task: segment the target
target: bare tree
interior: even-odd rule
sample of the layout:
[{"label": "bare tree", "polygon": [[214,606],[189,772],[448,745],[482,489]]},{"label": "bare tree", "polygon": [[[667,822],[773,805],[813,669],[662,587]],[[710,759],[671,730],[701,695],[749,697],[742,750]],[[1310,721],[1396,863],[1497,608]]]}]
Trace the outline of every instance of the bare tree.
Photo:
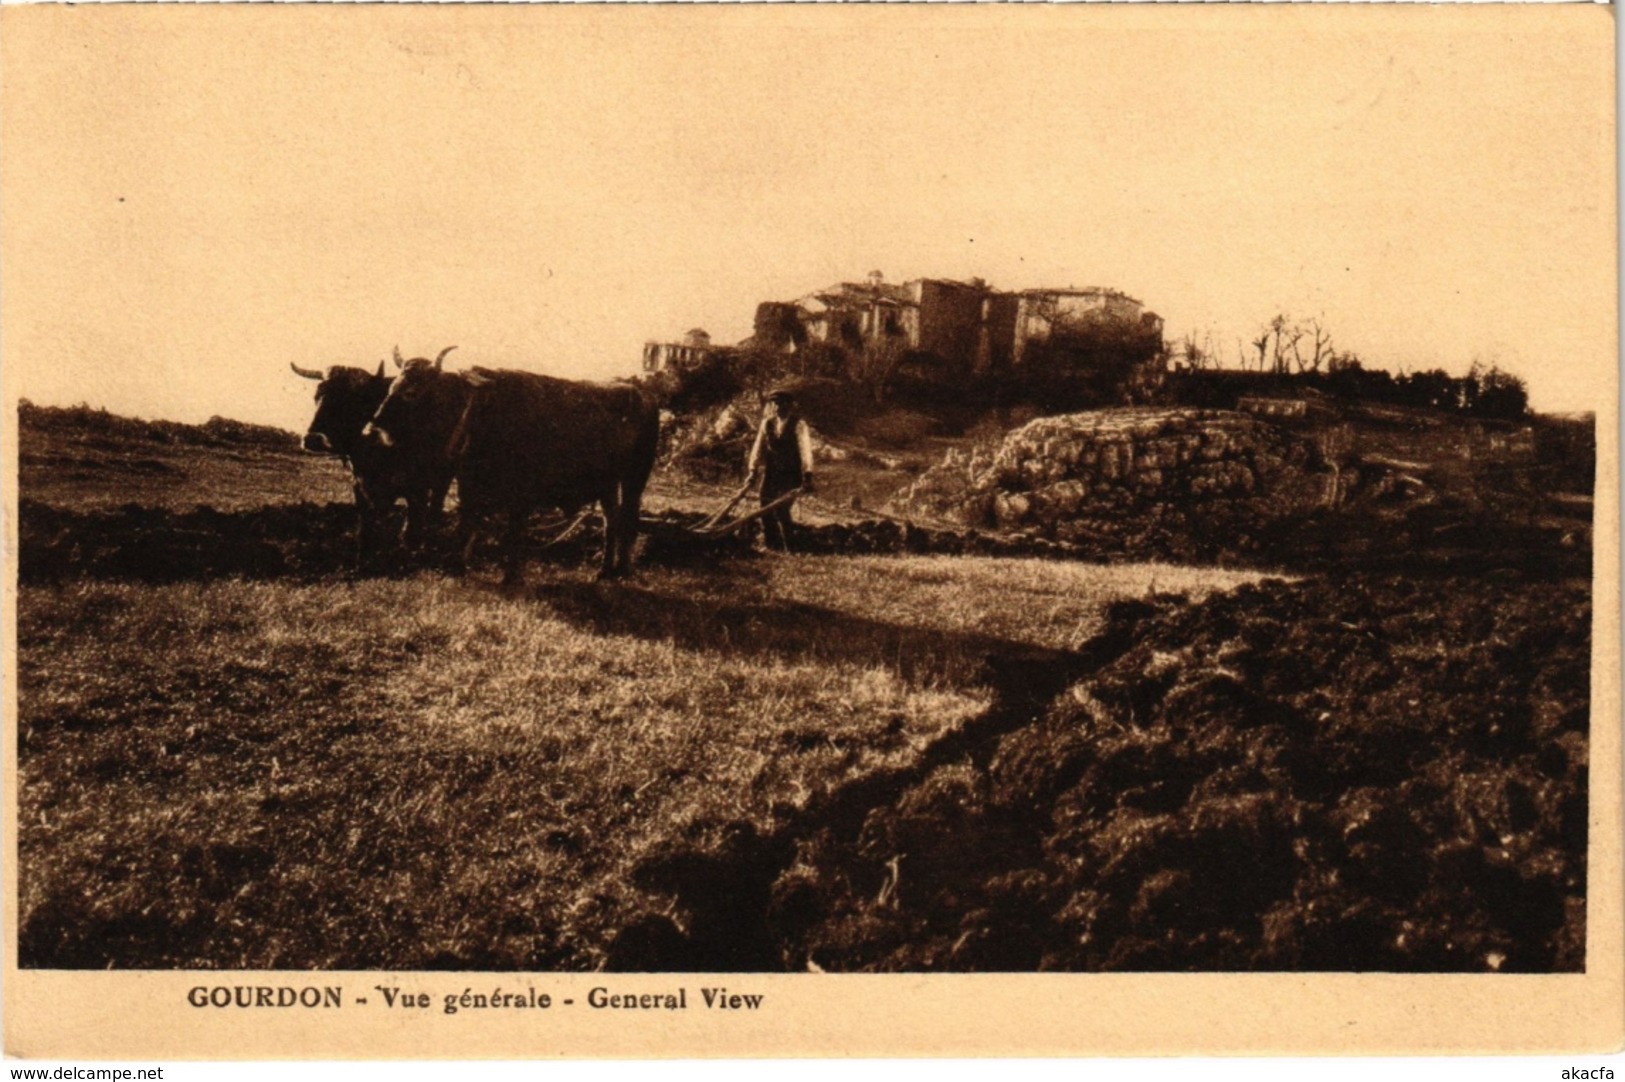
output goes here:
[{"label": "bare tree", "polygon": [[1214,367],[1217,361],[1212,345],[1212,336],[1210,331],[1204,335],[1202,344],[1198,344],[1195,332],[1192,331],[1176,342],[1173,351],[1173,357],[1192,370],[1201,370]]},{"label": "bare tree", "polygon": [[[1294,363],[1299,373],[1320,371],[1322,364],[1332,356],[1333,350],[1332,338],[1319,317],[1312,317],[1297,326],[1296,333],[1291,342]],[[1306,359],[1298,344],[1306,333],[1312,335],[1312,350]]]},{"label": "bare tree", "polygon": [[1296,353],[1298,344],[1305,332],[1284,313],[1280,313],[1271,321],[1270,328],[1274,335],[1274,344],[1272,360],[1272,371],[1277,374],[1286,374],[1288,369],[1287,360],[1288,351]]},{"label": "bare tree", "polygon": [[1262,327],[1259,335],[1249,341],[1256,354],[1259,370],[1284,375],[1294,371],[1300,373],[1320,371],[1334,353],[1333,337],[1319,316],[1303,320],[1295,319],[1285,312],[1279,312]]},{"label": "bare tree", "polygon": [[1259,338],[1251,340],[1251,344],[1258,351],[1258,367],[1261,372],[1265,370],[1267,365],[1267,348],[1270,342],[1271,331],[1267,328]]}]

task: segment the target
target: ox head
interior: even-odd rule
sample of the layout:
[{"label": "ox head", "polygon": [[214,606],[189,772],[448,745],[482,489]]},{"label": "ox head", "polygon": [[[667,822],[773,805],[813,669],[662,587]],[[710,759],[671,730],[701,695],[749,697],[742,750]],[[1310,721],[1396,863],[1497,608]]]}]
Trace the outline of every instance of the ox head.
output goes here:
[{"label": "ox head", "polygon": [[447,396],[448,383],[461,382],[442,368],[444,357],[457,347],[444,348],[432,361],[425,358],[403,359],[398,346],[394,351],[394,363],[401,373],[390,382],[388,390],[361,435],[383,447],[393,447],[403,439],[429,438],[455,422],[456,418],[447,419],[447,410],[454,408]]},{"label": "ox head", "polygon": [[393,353],[395,367],[404,371],[409,366],[432,364],[434,371],[440,371],[444,357],[458,347],[455,346],[447,347],[440,352],[434,360],[430,362],[423,358],[415,358],[409,361],[403,358],[398,346],[395,346]]},{"label": "ox head", "polygon": [[363,429],[386,395],[390,381],[384,373],[384,364],[381,360],[376,372],[371,373],[359,368],[333,365],[324,371],[304,368],[294,364],[289,365],[297,375],[318,382],[315,393],[316,413],[301,443],[308,453],[349,455],[361,438]]}]

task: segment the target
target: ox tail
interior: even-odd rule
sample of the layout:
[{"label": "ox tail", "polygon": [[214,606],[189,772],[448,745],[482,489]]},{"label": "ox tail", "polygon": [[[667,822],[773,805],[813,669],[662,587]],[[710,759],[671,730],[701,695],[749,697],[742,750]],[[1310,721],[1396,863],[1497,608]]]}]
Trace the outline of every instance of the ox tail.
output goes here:
[{"label": "ox tail", "polygon": [[629,411],[632,428],[630,445],[626,449],[622,464],[617,470],[619,487],[625,492],[631,493],[634,502],[646,486],[653,472],[658,456],[660,437],[660,417],[658,407],[646,396],[639,396],[638,403]]},{"label": "ox tail", "polygon": [[659,406],[652,396],[640,394],[637,431],[633,449],[633,476],[638,479],[637,486],[640,491],[652,473],[658,456],[660,437],[660,415]]},{"label": "ox tail", "polygon": [[631,415],[635,426],[630,456],[616,486],[618,499],[613,499],[615,523],[610,522],[611,504],[606,502],[606,543],[603,576],[619,576],[630,572],[640,523],[641,498],[657,460],[660,431],[658,406],[649,396],[639,393]]}]

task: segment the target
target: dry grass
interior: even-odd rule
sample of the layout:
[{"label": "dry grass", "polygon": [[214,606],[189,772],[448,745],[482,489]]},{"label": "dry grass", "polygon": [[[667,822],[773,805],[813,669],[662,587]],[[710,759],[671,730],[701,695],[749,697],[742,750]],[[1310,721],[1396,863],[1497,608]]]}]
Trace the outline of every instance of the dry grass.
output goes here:
[{"label": "dry grass", "polygon": [[715,572],[648,570],[631,586],[592,587],[573,572],[546,571],[524,596],[437,577],[300,586],[234,581],[154,587],[107,583],[24,589],[21,599],[21,935],[26,966],[382,967],[594,967],[617,929],[652,903],[629,884],[638,862],[682,844],[707,848],[730,823],[771,830],[817,795],[910,762],[926,744],[987,709],[986,655],[1016,643],[1064,648],[1093,626],[1111,598],[1145,593],[1151,572],[1006,561],[915,559],[835,561],[791,556]]},{"label": "dry grass", "polygon": [[1102,630],[1105,607],[1114,600],[1178,593],[1196,601],[1217,590],[1227,590],[1263,577],[1256,572],[1150,563],[1109,566],[1022,559],[968,559],[950,556],[904,557],[873,556],[822,561],[807,574],[783,576],[774,586],[787,598],[811,602],[820,597],[839,597],[841,608],[883,622],[910,622],[944,631],[972,633],[1012,642],[1058,650],[1077,650]]},{"label": "dry grass", "polygon": [[80,511],[105,510],[132,504],[184,512],[203,505],[226,512],[305,502],[350,502],[350,475],[338,459],[306,454],[293,447],[284,449],[247,443],[212,445],[160,441],[129,432],[101,432],[24,426],[20,433],[19,466],[21,491],[28,499]]}]

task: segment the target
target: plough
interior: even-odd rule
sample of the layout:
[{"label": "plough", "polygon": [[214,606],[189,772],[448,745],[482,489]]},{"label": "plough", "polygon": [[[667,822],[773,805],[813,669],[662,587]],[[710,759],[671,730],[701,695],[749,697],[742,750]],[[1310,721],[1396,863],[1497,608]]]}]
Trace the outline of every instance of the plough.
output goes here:
[{"label": "plough", "polygon": [[[722,507],[697,525],[688,525],[670,518],[640,517],[639,534],[669,542],[705,542],[718,541],[733,535],[750,523],[773,511],[790,504],[804,491],[800,488],[793,489],[767,503],[733,519],[727,518],[749,494],[754,485],[748,480]],[[570,520],[558,519],[544,525],[541,529],[554,531],[540,546],[540,551],[546,551],[571,539],[590,521],[600,516],[597,504],[589,504]]]},{"label": "plough", "polygon": [[780,508],[791,505],[803,491],[800,487],[787,491],[771,501],[735,518],[727,518],[749,494],[754,482],[748,481],[718,510],[696,526],[688,526],[666,519],[645,517],[640,520],[640,533],[669,540],[717,541],[733,535],[750,523]]}]

